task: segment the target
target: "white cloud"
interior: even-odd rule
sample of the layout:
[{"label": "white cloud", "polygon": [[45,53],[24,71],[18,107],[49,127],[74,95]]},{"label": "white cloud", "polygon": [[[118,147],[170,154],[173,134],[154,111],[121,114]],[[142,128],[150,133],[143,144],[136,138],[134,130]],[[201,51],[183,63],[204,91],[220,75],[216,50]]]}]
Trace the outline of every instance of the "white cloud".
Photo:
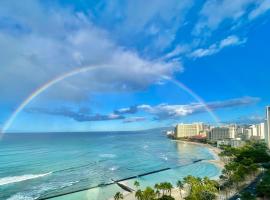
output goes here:
[{"label": "white cloud", "polygon": [[230,23],[232,26],[239,23],[240,20],[251,20],[267,11],[270,7],[268,0],[260,0],[262,1],[254,0],[209,0],[205,2],[205,3],[199,14],[199,19],[194,29],[194,34],[198,35],[204,32],[208,34],[217,29],[223,23]]},{"label": "white cloud", "polygon": [[226,38],[221,41],[219,46],[221,49],[228,46],[238,45],[243,43],[244,41],[245,43],[245,39],[241,41],[242,40],[238,39],[240,38],[234,35],[233,35],[231,36],[230,36]]},{"label": "white cloud", "polygon": [[268,0],[263,0],[261,1],[259,2],[261,3],[258,3],[256,8],[249,14],[249,19],[252,19],[250,20],[254,19],[268,11],[269,11],[270,7],[270,1]]},{"label": "white cloud", "polygon": [[189,50],[190,52],[190,46],[188,45],[177,45],[173,50],[166,54],[163,58],[163,59],[167,60],[165,59],[170,59],[176,57],[178,57],[188,52]]},{"label": "white cloud", "polygon": [[207,56],[215,54],[222,50],[222,49],[226,47],[240,45],[245,43],[247,39],[246,38],[242,39],[234,35],[232,35],[222,40],[218,43],[217,44],[213,44],[207,48],[201,48],[197,49],[192,52],[191,52],[189,56],[193,58],[198,58]]},{"label": "white cloud", "polygon": [[148,114],[152,115],[154,120],[164,120],[180,118],[186,116],[194,114],[199,113],[207,112],[207,109],[214,110],[226,108],[232,108],[236,107],[245,106],[257,103],[261,99],[254,97],[244,97],[240,98],[232,99],[221,101],[209,102],[205,104],[200,103],[180,104],[164,104],[152,105],[144,104],[133,106],[126,108],[121,108],[110,113],[105,114],[101,113],[93,113],[91,109],[85,108],[74,109],[67,107],[63,107],[51,109],[39,107],[34,107],[24,110],[28,113],[38,113],[50,115],[61,116],[69,118],[79,122],[94,121],[122,120],[123,123],[141,122],[148,119],[144,116],[129,116],[131,115],[135,115],[139,112],[144,112]]},{"label": "white cloud", "polygon": [[132,42],[134,46],[138,45],[140,46],[145,42],[143,38],[147,37],[148,44],[145,48],[145,51],[161,51],[173,42],[176,33],[181,26],[185,21],[185,16],[192,7],[194,2],[193,0],[166,0],[168,1],[160,0],[150,0],[146,1],[142,0],[130,1],[105,1],[100,2],[95,11],[103,13],[92,17],[100,23],[108,25],[110,30],[119,41],[129,44]]},{"label": "white cloud", "polygon": [[[205,105],[201,103],[195,103],[179,105],[161,104],[153,106],[151,105],[146,104],[138,105],[135,107],[138,109],[134,109],[134,106],[131,107],[134,112],[131,113],[134,114],[139,111],[143,111],[150,114],[154,116],[156,120],[163,120],[177,118],[194,114],[196,113],[207,112],[206,107],[206,105],[208,109],[215,110],[225,108],[230,108],[250,105],[258,102],[260,99],[256,97],[241,97],[243,98],[228,99],[230,100],[221,101],[209,102]],[[130,110],[132,110],[130,109],[125,108],[125,111]]]},{"label": "white cloud", "polygon": [[[81,13],[74,13],[70,10],[66,9],[44,7],[39,1],[29,0],[27,3],[19,1],[9,1],[1,2],[0,11],[0,18],[10,19],[5,26],[1,26],[0,39],[0,73],[0,82],[1,96],[4,98],[14,99],[14,94],[18,100],[29,95],[33,91],[48,81],[64,73],[77,68],[87,66],[109,66],[106,70],[102,69],[98,69],[90,73],[74,77],[63,82],[46,93],[49,97],[62,98],[70,100],[80,100],[86,97],[87,91],[118,90],[136,90],[144,88],[153,83],[158,82],[162,75],[170,76],[176,71],[181,70],[181,63],[177,62],[165,62],[143,58],[134,50],[130,50],[119,45],[115,42],[107,32],[97,27],[89,20],[89,16]],[[14,29],[14,24],[20,29]],[[13,12],[16,7],[18,12]]]},{"label": "white cloud", "polygon": [[123,120],[124,123],[128,123],[139,122],[144,121],[147,119],[144,117],[130,117]]}]

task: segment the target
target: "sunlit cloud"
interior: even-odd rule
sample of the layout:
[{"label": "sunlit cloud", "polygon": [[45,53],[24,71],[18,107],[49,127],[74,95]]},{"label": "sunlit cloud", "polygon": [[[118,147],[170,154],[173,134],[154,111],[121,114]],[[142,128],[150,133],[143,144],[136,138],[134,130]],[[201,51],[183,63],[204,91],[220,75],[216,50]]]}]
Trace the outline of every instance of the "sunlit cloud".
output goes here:
[{"label": "sunlit cloud", "polygon": [[[251,105],[256,103],[261,100],[260,99],[256,97],[242,97],[244,98],[228,99],[230,100],[220,101],[210,102],[206,103],[206,105],[199,103],[194,103],[181,105],[161,104],[153,106],[151,105],[146,104],[138,105],[135,107],[138,109],[134,109],[134,106],[132,106],[133,113],[135,113],[135,110],[139,111],[143,111],[152,115],[153,115],[156,120],[162,120],[166,119],[182,117],[199,113],[207,112],[205,108],[207,106],[209,109],[214,110],[226,108],[231,108],[235,107]],[[126,111],[130,109],[126,108],[125,108]]]},{"label": "sunlit cloud", "polygon": [[245,43],[246,43],[247,39],[246,38],[242,39],[234,35],[232,35],[222,40],[218,43],[213,44],[207,48],[201,48],[194,50],[196,51],[191,52],[189,56],[193,58],[198,58],[212,55],[217,53],[222,50],[222,49],[226,47],[233,46],[241,45]]},{"label": "sunlit cloud", "polygon": [[204,33],[209,34],[213,31],[219,28],[225,21],[232,26],[237,24],[242,21],[251,20],[258,16],[263,14],[270,8],[269,1],[265,0],[261,1],[253,0],[222,0],[218,1],[212,0],[207,0],[204,5],[199,14],[199,18],[197,23],[194,28],[193,33],[197,35]]}]

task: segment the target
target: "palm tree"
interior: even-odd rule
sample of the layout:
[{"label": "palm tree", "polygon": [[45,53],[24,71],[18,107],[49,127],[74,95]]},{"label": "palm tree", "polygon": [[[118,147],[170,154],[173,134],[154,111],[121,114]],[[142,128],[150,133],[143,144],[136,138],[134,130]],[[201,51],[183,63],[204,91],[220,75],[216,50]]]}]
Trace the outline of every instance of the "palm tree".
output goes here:
[{"label": "palm tree", "polygon": [[135,196],[137,199],[138,200],[142,200],[143,198],[143,193],[140,189],[136,191]]},{"label": "palm tree", "polygon": [[114,200],[120,200],[124,198],[122,193],[118,192],[114,195]]},{"label": "palm tree", "polygon": [[182,189],[184,189],[184,183],[180,180],[178,180],[176,186],[177,184],[178,190],[179,188],[181,199],[182,197]]},{"label": "palm tree", "polygon": [[161,187],[160,189],[160,184],[155,184],[154,187],[156,189],[156,193],[158,197],[159,199],[159,197],[161,193],[160,194]]},{"label": "palm tree", "polygon": [[173,189],[173,185],[171,183],[167,182],[166,185],[166,187],[169,192],[169,193],[171,197],[171,190]]},{"label": "palm tree", "polygon": [[209,191],[202,191],[201,194],[201,200],[212,200],[216,199],[216,195],[213,193]]},{"label": "palm tree", "polygon": [[150,187],[146,187],[146,188],[143,192],[143,199],[148,200],[154,200],[156,196],[155,191]]},{"label": "palm tree", "polygon": [[160,198],[160,194],[161,194],[159,190],[156,190],[155,193],[158,198]]},{"label": "palm tree", "polygon": [[134,185],[137,189],[137,191],[140,186],[140,183],[136,180],[135,182],[134,180]]},{"label": "palm tree", "polygon": [[166,188],[165,183],[159,183],[161,184],[157,184],[158,188],[162,191],[162,196],[164,196],[164,193]]}]

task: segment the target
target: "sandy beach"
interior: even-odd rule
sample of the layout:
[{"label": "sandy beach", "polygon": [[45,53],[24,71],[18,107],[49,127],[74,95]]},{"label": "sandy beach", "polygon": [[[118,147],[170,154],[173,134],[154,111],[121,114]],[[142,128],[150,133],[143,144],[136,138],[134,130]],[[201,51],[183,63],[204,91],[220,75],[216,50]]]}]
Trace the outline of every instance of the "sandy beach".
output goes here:
[{"label": "sandy beach", "polygon": [[196,145],[203,146],[209,149],[209,151],[213,154],[214,158],[213,160],[206,160],[202,162],[207,162],[212,163],[216,165],[221,168],[224,168],[225,163],[220,159],[219,154],[221,151],[222,150],[216,147],[211,146],[213,145],[201,143],[188,141],[175,140],[176,142],[190,144]]}]

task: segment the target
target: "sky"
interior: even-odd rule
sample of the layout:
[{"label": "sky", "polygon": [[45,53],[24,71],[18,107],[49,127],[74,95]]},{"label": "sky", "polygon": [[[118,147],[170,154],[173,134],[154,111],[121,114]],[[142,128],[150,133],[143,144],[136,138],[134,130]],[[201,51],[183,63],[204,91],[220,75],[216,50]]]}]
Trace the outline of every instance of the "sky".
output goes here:
[{"label": "sky", "polygon": [[0,5],[0,128],[3,132],[90,131],[140,130],[174,125],[178,123],[204,122],[212,124],[229,123],[258,123],[263,121],[265,113],[265,106],[270,104],[270,58],[269,54],[270,34],[270,0],[264,0],[167,0],[151,0],[147,1],[137,0],[103,0],[99,1],[81,0],[56,0],[52,1],[30,0],[23,1],[11,0],[1,0]]}]

